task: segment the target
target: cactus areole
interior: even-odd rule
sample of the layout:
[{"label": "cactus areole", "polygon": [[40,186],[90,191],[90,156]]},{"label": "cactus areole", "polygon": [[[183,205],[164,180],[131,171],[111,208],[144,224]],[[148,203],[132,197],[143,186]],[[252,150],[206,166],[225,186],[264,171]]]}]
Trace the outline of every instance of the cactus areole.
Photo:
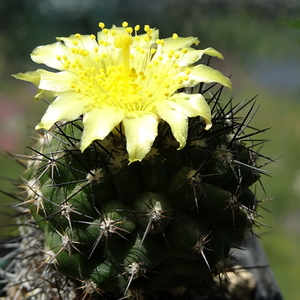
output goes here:
[{"label": "cactus areole", "polygon": [[[55,299],[52,287],[45,285],[51,273],[60,289],[56,294],[65,299],[106,299],[106,297],[144,299],[160,293],[183,292],[190,286],[208,284],[220,275],[226,267],[230,249],[235,242],[243,240],[244,235],[255,224],[257,201],[250,188],[259,178],[262,171],[257,165],[258,154],[250,137],[260,132],[247,125],[253,114],[251,105],[246,118],[239,118],[235,115],[250,103],[220,106],[220,97],[223,86],[231,88],[231,81],[219,72],[204,64],[198,63],[204,54],[223,59],[221,54],[212,48],[196,50],[198,39],[193,37],[182,38],[175,34],[170,38],[159,39],[158,30],[145,26],[129,27],[126,21],[120,27],[107,28],[99,22],[100,31],[97,36],[76,34],[66,38],[61,36],[54,44],[37,47],[30,55],[34,61],[58,70],[54,72],[40,70],[14,75],[19,79],[32,82],[39,88],[36,98],[52,102],[37,127],[37,138],[30,154],[26,155],[27,167],[21,187],[27,193],[22,207],[37,243],[35,248],[35,270],[28,268],[28,274],[39,274],[39,278],[45,278],[43,287],[35,286],[34,280],[19,277],[22,291],[30,292],[39,290],[35,299]],[[62,294],[68,287],[72,287],[73,294]],[[212,89],[211,83],[220,84],[221,88]],[[245,134],[248,129],[254,132]]]}]

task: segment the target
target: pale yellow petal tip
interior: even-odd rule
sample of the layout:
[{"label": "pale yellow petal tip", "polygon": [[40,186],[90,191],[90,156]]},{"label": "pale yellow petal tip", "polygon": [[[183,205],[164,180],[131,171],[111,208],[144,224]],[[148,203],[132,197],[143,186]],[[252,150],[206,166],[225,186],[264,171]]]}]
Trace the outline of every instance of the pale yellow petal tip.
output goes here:
[{"label": "pale yellow petal tip", "polygon": [[177,139],[178,144],[179,142],[179,148],[178,146],[177,150],[182,150],[186,145],[186,138],[183,138],[180,140]]},{"label": "pale yellow petal tip", "polygon": [[80,151],[83,153],[89,145],[83,145],[81,141],[80,146]]},{"label": "pale yellow petal tip", "polygon": [[207,130],[208,130],[212,127],[212,123],[211,122],[207,122],[206,120],[206,125],[204,129]]},{"label": "pale yellow petal tip", "polygon": [[12,74],[13,77],[19,80],[21,80],[31,82],[37,86],[39,85],[40,79],[40,74],[36,71],[28,71],[30,72],[22,73]]},{"label": "pale yellow petal tip", "polygon": [[41,121],[42,122],[38,123],[35,127],[35,130],[39,130],[42,129],[46,130],[50,130],[51,126],[52,128],[53,123],[49,124],[45,124],[45,123]]},{"label": "pale yellow petal tip", "polygon": [[207,47],[209,48],[204,49],[204,53],[211,56],[216,57],[222,60],[224,60],[224,56],[218,51],[211,47]]},{"label": "pale yellow petal tip", "polygon": [[152,143],[143,143],[145,144],[136,145],[136,147],[130,147],[131,149],[128,148],[128,144],[127,146],[128,158],[129,164],[133,163],[138,161],[139,162],[143,160],[151,150],[152,148]]},{"label": "pale yellow petal tip", "polygon": [[227,80],[226,85],[223,85],[228,88],[232,91],[232,82],[228,77],[227,79],[226,82]]},{"label": "pale yellow petal tip", "polygon": [[20,73],[10,75],[15,78],[21,80],[23,80],[28,81],[26,80],[28,76],[28,75],[27,73],[23,73],[19,72]]},{"label": "pale yellow petal tip", "polygon": [[40,123],[35,126],[35,130],[45,129],[45,128],[44,124],[40,122]]},{"label": "pale yellow petal tip", "polygon": [[225,87],[230,88],[228,89],[232,90],[232,82],[229,78],[225,76],[221,73],[219,71],[215,70],[216,72],[220,74],[219,77],[220,81],[216,81],[218,82],[224,86]]},{"label": "pale yellow petal tip", "polygon": [[135,158],[137,157],[131,158],[130,157],[128,158],[129,164],[128,162],[129,165],[134,162],[139,162],[143,160],[144,158],[145,157],[139,158]]},{"label": "pale yellow petal tip", "polygon": [[80,150],[82,153],[92,144],[94,140],[92,139],[88,139],[90,140],[84,139],[82,138],[80,142]]},{"label": "pale yellow petal tip", "polygon": [[133,153],[129,150],[129,152],[127,148],[128,154],[128,158],[129,164],[133,163],[134,162],[139,162],[143,160],[150,151],[152,149],[147,147],[147,149],[137,149],[137,151],[132,151]]}]

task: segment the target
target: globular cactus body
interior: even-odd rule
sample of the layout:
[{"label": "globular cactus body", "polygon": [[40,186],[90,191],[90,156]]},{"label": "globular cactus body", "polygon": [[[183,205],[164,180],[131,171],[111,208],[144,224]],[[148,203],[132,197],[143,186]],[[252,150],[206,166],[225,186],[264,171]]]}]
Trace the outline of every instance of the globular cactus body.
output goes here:
[{"label": "globular cactus body", "polygon": [[[34,256],[31,244],[23,253],[30,251],[34,261],[26,273],[15,271],[18,275],[15,279],[25,283],[19,287],[25,297],[37,289],[35,277],[40,275],[38,299],[54,299],[53,288],[45,283],[55,281],[58,287],[57,294],[66,299],[102,297],[130,297],[140,299],[157,295],[163,291],[178,291],[193,285],[208,284],[223,271],[220,265],[226,266],[231,246],[240,243],[255,223],[257,200],[249,188],[258,180],[263,171],[256,165],[259,155],[251,138],[261,131],[247,126],[254,113],[252,105],[245,118],[238,119],[237,113],[253,101],[233,106],[232,100],[222,107],[219,99],[223,88],[214,92],[205,84],[215,82],[231,87],[230,80],[217,71],[205,65],[191,65],[205,54],[223,58],[215,49],[195,50],[190,45],[199,41],[194,37],[180,38],[175,34],[170,39],[158,40],[158,31],[145,26],[145,35],[132,35],[133,29],[124,21],[123,28],[113,27],[109,31],[100,23],[99,43],[95,43],[95,36],[74,35],[69,38],[60,38],[58,43],[37,48],[31,55],[36,62],[46,64],[63,71],[57,74],[41,70],[24,74],[16,74],[17,78],[33,82],[41,89],[36,98],[56,98],[37,127],[40,131],[30,154],[26,156],[27,169],[22,187],[28,196],[23,205],[22,213],[26,214],[29,233],[23,235],[23,243],[28,240],[28,234],[36,242]],[[52,50],[58,53],[53,59]],[[64,279],[72,283],[64,285]],[[16,260],[25,259],[22,255]]]},{"label": "globular cactus body", "polygon": [[81,120],[57,123],[50,131],[41,132],[40,137],[29,160],[30,170],[27,188],[29,197],[34,196],[34,201],[28,201],[31,214],[44,234],[45,262],[63,275],[79,280],[85,284],[92,283],[96,286],[98,291],[115,293],[118,298],[123,294],[134,295],[139,291],[146,295],[160,290],[171,289],[200,280],[210,280],[218,262],[225,260],[233,243],[242,240],[246,231],[251,230],[256,214],[256,199],[249,187],[259,179],[259,171],[256,166],[256,154],[242,137],[239,131],[241,127],[233,118],[229,119],[220,109],[215,111],[215,125],[210,131],[205,131],[199,118],[191,119],[188,142],[184,149],[178,151],[167,124],[161,124],[163,135],[158,135],[152,150],[143,161],[128,165],[121,127],[110,135],[103,141],[96,141],[82,153],[78,148],[79,137],[82,129]]}]

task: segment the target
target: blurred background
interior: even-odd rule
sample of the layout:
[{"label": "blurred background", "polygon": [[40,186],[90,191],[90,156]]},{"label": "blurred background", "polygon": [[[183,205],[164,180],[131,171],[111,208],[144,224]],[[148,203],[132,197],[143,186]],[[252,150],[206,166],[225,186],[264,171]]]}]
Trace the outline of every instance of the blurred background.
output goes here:
[{"label": "blurred background", "polygon": [[[300,245],[300,112],[300,2],[295,0],[123,0],[0,0],[0,177],[0,189],[12,193],[14,189],[12,182],[19,178],[23,169],[18,163],[8,159],[9,153],[23,153],[35,126],[46,108],[44,102],[34,103],[33,98],[36,91],[35,87],[29,83],[17,81],[10,74],[34,70],[40,67],[32,62],[29,55],[36,46],[55,42],[55,36],[68,36],[74,33],[89,34],[98,32],[98,22],[102,21],[109,27],[113,24],[120,26],[125,19],[131,25],[149,25],[160,29],[160,37],[165,38],[176,32],[179,36],[198,36],[201,42],[200,48],[212,46],[221,52],[225,57],[225,61],[212,60],[212,65],[231,78],[233,83],[233,92],[228,91],[223,95],[224,103],[232,96],[236,102],[247,100],[257,95],[257,103],[260,107],[252,123],[255,128],[272,128],[260,136],[269,141],[260,152],[272,158],[282,157],[264,168],[271,174],[262,178],[265,191],[258,185],[256,189],[259,200],[273,199],[262,203],[263,209],[259,211],[265,219],[259,220],[272,228],[261,226],[256,232],[260,237],[285,300],[298,299],[300,267],[299,253]],[[1,195],[1,210],[5,212],[1,219],[0,235],[5,236],[9,230],[3,225],[13,223],[7,203],[12,202],[8,196]]]}]

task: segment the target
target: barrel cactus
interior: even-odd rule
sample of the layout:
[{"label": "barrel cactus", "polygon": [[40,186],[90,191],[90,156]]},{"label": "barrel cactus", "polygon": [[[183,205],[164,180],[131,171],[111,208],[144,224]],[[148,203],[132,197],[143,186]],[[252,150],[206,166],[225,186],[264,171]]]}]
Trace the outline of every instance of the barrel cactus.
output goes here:
[{"label": "barrel cactus", "polygon": [[[7,289],[7,299],[143,299],[147,298],[164,299],[173,294],[184,294],[193,286],[204,287],[201,292],[204,297],[216,292],[209,288],[229,268],[230,248],[241,242],[257,222],[257,200],[250,187],[259,180],[263,171],[256,161],[260,156],[255,147],[262,143],[252,136],[262,132],[248,125],[254,113],[252,101],[234,105],[231,99],[227,104],[220,104],[223,87],[231,88],[230,79],[205,64],[196,64],[204,54],[223,59],[222,55],[212,48],[197,50],[193,48],[199,41],[195,37],[182,38],[175,34],[170,38],[159,40],[158,31],[146,25],[142,34],[138,25],[131,29],[125,21],[121,27],[106,28],[101,22],[98,37],[76,34],[66,38],[58,38],[56,43],[36,48],[31,55],[34,62],[46,64],[60,72],[42,70],[14,75],[19,79],[32,82],[39,88],[35,99],[53,100],[37,127],[37,133],[29,154],[17,157],[27,166],[20,187],[23,200],[17,206],[21,242]],[[237,116],[245,107],[249,107],[245,117]]]}]

